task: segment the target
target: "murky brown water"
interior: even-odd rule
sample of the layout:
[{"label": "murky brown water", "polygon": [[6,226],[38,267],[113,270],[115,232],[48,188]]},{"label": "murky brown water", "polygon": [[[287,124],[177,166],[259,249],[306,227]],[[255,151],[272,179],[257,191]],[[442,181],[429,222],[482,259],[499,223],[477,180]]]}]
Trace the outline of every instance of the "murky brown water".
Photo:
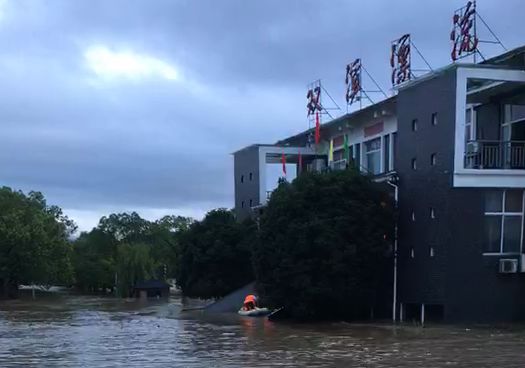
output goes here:
[{"label": "murky brown water", "polygon": [[26,300],[0,302],[0,367],[256,367],[325,367],[329,366],[340,367],[525,367],[525,327],[499,330],[486,328],[434,327],[421,328],[408,326],[394,328],[388,325],[316,324],[303,325],[291,324],[274,324],[263,319],[243,318],[236,315],[204,315],[200,313],[180,314],[181,305],[179,299],[171,299],[169,303],[149,303],[129,302],[96,297],[55,295],[51,297],[39,297],[36,301]]}]

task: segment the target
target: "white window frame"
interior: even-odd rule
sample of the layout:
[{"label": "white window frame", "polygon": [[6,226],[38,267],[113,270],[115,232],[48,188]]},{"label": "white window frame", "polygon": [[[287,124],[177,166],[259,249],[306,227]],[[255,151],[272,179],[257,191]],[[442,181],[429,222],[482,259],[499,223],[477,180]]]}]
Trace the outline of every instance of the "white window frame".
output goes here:
[{"label": "white window frame", "polygon": [[[380,157],[380,172],[375,175],[380,175],[394,170],[395,166],[394,162],[395,160],[394,154],[395,150],[394,145],[394,136],[396,132],[392,132],[384,134],[379,134],[372,136],[366,137],[366,139],[355,141],[348,146],[352,149],[351,157],[354,161],[355,165],[359,167],[360,171],[364,172],[368,172],[367,153],[374,153],[379,151]],[[380,147],[376,150],[368,152],[366,150],[366,144],[376,139],[380,139]],[[385,157],[385,140],[388,135],[389,145],[388,149],[389,157],[389,163],[387,168]],[[355,159],[359,151],[359,162]],[[359,145],[359,150],[357,148],[358,143]]]},{"label": "white window frame", "polygon": [[502,125],[512,124],[520,122],[522,122],[525,118],[520,118],[512,120],[512,107],[515,106],[524,106],[521,104],[504,104],[504,113]]},{"label": "white window frame", "polygon": [[[364,161],[366,164],[366,168],[367,172],[372,174],[375,175],[379,175],[384,172],[383,165],[384,167],[383,150],[383,145],[384,143],[383,136],[379,136],[365,141],[362,144],[364,156],[365,160]],[[375,153],[379,153],[379,172],[377,173],[372,173],[369,171],[368,162],[368,156],[369,154],[373,154]],[[379,140],[379,148],[371,151],[367,151],[367,144],[371,142],[378,140]]]},{"label": "white window frame", "polygon": [[[476,112],[475,108],[478,104],[468,104],[466,109],[465,112],[465,128],[469,127],[470,133],[470,141],[474,141],[477,139],[476,134]],[[467,111],[470,111],[470,122],[467,122],[466,117]],[[465,136],[465,144],[468,143],[466,135]]]},{"label": "white window frame", "polygon": [[395,159],[394,154],[394,146],[395,142],[394,141],[394,137],[395,133],[390,133],[389,136],[389,147],[390,153],[389,151],[390,158],[390,162],[389,166],[388,171],[392,171],[395,169],[394,162]]},{"label": "white window frame", "polygon": [[[513,106],[516,106],[516,104],[505,104],[504,107],[504,113],[503,120],[501,124],[501,141],[511,141],[513,140],[512,133],[512,128],[514,124],[524,122],[525,118],[521,118],[512,120],[512,112],[511,110]],[[509,138],[506,140],[503,135],[504,128],[508,128],[509,134]]]},{"label": "white window frame", "polygon": [[[484,212],[484,216],[497,216],[501,217],[500,245],[500,252],[484,252],[483,255],[490,256],[513,255],[518,255],[523,253],[523,242],[524,238],[525,226],[525,190],[522,190],[522,212],[506,212],[505,207],[506,195],[508,190],[503,190],[502,201],[502,207],[501,212]],[[521,217],[522,221],[521,222],[520,245],[520,252],[503,252],[504,229],[505,217]]]},{"label": "white window frame", "polygon": [[492,188],[514,188],[519,189],[525,187],[525,170],[517,169],[510,170],[506,169],[487,169],[481,170],[465,167],[465,159],[464,154],[466,150],[465,139],[465,111],[467,107],[467,96],[475,91],[467,91],[467,81],[470,79],[479,79],[500,82],[525,82],[525,71],[509,69],[488,66],[486,67],[479,65],[475,67],[471,67],[464,65],[458,65],[456,68],[456,87],[455,124],[454,165],[453,187]]}]

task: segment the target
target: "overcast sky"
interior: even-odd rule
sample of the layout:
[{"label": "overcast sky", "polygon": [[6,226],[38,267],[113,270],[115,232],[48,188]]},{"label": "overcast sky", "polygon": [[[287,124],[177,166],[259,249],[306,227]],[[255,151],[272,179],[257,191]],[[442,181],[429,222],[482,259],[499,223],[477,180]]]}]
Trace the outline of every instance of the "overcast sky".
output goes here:
[{"label": "overcast sky", "polygon": [[[454,0],[287,1],[147,0],[0,0],[0,184],[18,189],[42,191],[51,203],[61,206],[84,230],[96,225],[100,216],[113,212],[137,210],[141,215],[151,219],[170,213],[199,217],[209,209],[233,206],[233,151],[253,143],[269,143],[308,128],[305,111],[306,84],[321,77],[325,86],[342,107],[344,96],[344,66],[353,59],[360,56],[366,69],[388,90],[390,73],[388,63],[390,40],[411,31],[413,41],[435,68],[449,63],[451,18],[454,9],[463,5],[464,1]],[[477,9],[509,49],[525,43],[525,0],[479,0]],[[498,49],[486,48],[488,56],[498,53]]]}]

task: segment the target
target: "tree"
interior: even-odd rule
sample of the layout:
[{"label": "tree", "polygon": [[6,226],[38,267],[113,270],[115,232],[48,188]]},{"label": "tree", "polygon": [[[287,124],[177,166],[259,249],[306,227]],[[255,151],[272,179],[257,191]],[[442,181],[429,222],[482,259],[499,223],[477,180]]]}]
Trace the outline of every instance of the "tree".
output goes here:
[{"label": "tree", "polygon": [[74,248],[73,263],[75,275],[76,285],[79,289],[92,292],[103,291],[114,288],[115,280],[117,249],[118,241],[114,238],[112,234],[107,233],[98,228],[96,228],[89,232],[83,232],[74,243]]},{"label": "tree", "polygon": [[76,286],[84,290],[97,291],[113,290],[116,285],[121,296],[129,296],[136,282],[141,280],[153,278],[162,279],[173,277],[175,272],[172,266],[175,262],[175,255],[179,234],[192,223],[192,219],[180,216],[166,216],[156,221],[149,221],[140,217],[136,212],[112,214],[101,218],[97,227],[88,233],[81,234],[74,245],[74,265],[77,282]]},{"label": "tree", "polygon": [[23,192],[4,187],[0,189],[0,288],[4,296],[15,296],[19,284],[27,284],[31,283],[45,285],[71,283],[73,274],[70,260],[71,252],[71,245],[68,238],[76,229],[75,223],[65,216],[60,208],[56,206],[48,206],[43,195],[38,192],[30,192],[27,196]]},{"label": "tree", "polygon": [[157,265],[158,271],[168,278],[175,278],[176,272],[175,268],[177,260],[177,248],[181,235],[187,230],[194,221],[193,219],[187,217],[170,215],[172,216],[165,216],[158,220],[150,224],[150,239],[155,245],[151,250],[151,254],[154,259],[158,260]]},{"label": "tree", "polygon": [[257,286],[266,302],[276,307],[284,306],[291,316],[300,319],[339,318],[348,319],[362,317],[374,303],[376,288],[382,277],[380,265],[385,262],[394,222],[392,200],[383,188],[354,169],[324,173],[306,173],[301,175],[292,183],[282,182],[273,193],[260,220],[260,237],[254,249],[254,264]]},{"label": "tree", "polygon": [[151,248],[148,244],[140,243],[123,243],[118,245],[117,250],[117,261],[118,283],[119,295],[126,297],[132,296],[134,287],[137,282],[154,278],[158,278],[155,272],[158,260],[154,260],[151,255]]},{"label": "tree", "polygon": [[241,224],[237,222],[232,212],[225,209],[216,209],[207,213],[204,219],[191,225],[188,230],[182,233],[178,247],[176,267],[176,280],[185,295],[192,297],[207,298],[216,298],[221,297],[253,280],[253,273],[251,263],[251,248],[255,235],[255,224],[251,221]]}]

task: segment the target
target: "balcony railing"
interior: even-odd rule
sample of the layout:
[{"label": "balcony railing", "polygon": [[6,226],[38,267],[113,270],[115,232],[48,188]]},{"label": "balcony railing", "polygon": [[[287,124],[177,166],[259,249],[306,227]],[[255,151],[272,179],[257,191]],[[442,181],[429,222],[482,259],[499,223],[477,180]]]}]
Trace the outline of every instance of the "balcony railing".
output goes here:
[{"label": "balcony railing", "polygon": [[465,168],[472,169],[525,169],[525,141],[503,141],[483,140],[467,141],[465,156]]}]

